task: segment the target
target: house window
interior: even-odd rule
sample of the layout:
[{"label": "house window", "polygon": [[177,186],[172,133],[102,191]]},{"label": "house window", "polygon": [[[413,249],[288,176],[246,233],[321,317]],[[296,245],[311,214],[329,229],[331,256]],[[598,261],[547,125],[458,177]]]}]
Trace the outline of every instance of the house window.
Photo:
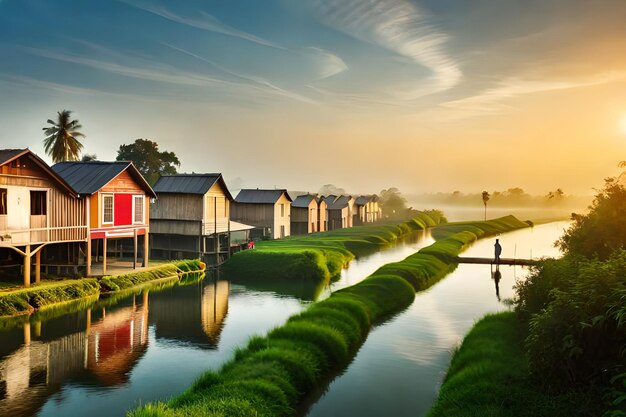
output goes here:
[{"label": "house window", "polygon": [[114,195],[103,195],[102,198],[103,208],[103,212],[102,223],[113,223],[114,215],[113,211],[114,209]]},{"label": "house window", "polygon": [[0,215],[6,215],[7,213],[7,189],[0,188]]},{"label": "house window", "polygon": [[47,215],[47,191],[30,191],[31,215]]},{"label": "house window", "polygon": [[281,217],[284,217],[285,215],[285,208],[284,206],[286,205],[282,204],[280,205],[281,207]]},{"label": "house window", "polygon": [[144,195],[134,195],[133,198],[133,223],[138,224],[144,224]]}]

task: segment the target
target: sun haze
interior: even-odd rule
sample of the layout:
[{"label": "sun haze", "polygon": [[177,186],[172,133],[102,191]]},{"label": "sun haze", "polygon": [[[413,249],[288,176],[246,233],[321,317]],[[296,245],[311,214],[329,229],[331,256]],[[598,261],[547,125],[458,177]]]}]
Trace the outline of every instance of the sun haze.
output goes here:
[{"label": "sun haze", "polygon": [[0,1],[0,97],[0,142],[3,147],[29,147],[43,157],[42,126],[58,110],[71,109],[83,125],[85,151],[105,160],[115,158],[118,147],[143,137],[158,142],[162,149],[177,153],[185,172],[222,172],[227,180],[239,179],[243,187],[277,187],[315,191],[328,182],[358,194],[395,186],[406,192],[474,191],[519,187],[539,195],[560,187],[567,193],[590,194],[608,175],[615,175],[617,161],[624,159],[626,76],[626,1],[529,1],[443,2],[439,0],[319,0],[311,2],[171,2],[115,1],[89,2],[66,0],[63,7],[51,7],[47,1]]}]

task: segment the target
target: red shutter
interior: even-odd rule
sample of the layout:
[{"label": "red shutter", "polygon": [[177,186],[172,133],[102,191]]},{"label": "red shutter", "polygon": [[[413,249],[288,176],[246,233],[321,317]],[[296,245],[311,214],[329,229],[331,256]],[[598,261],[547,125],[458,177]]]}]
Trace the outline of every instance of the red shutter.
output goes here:
[{"label": "red shutter", "polygon": [[128,225],[132,225],[132,194],[115,194],[114,199],[114,226]]}]

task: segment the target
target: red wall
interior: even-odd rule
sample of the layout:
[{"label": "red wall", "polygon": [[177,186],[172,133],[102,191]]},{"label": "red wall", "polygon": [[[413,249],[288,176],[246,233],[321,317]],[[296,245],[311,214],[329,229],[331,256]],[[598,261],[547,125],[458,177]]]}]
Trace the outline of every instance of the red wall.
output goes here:
[{"label": "red wall", "polygon": [[132,194],[114,194],[114,226],[128,225],[132,225]]}]

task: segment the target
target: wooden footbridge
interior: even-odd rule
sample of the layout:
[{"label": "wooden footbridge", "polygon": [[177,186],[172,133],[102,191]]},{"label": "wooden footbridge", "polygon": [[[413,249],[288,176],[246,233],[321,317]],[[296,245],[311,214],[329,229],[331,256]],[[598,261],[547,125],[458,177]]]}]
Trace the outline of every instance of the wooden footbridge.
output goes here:
[{"label": "wooden footbridge", "polygon": [[537,260],[529,259],[505,258],[501,258],[497,261],[493,258],[466,257],[457,257],[456,260],[459,263],[473,264],[504,265],[510,265],[531,266],[535,265],[539,262]]}]

